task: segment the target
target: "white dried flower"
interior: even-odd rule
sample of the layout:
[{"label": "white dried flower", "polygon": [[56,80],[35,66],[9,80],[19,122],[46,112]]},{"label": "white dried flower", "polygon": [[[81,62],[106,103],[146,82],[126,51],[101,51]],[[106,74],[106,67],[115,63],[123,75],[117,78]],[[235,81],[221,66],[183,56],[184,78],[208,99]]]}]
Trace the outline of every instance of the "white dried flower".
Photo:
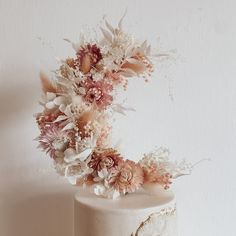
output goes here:
[{"label": "white dried flower", "polygon": [[120,195],[119,191],[116,190],[112,188],[108,188],[101,184],[96,184],[94,187],[94,191],[95,195],[104,197],[110,199],[114,199],[112,200],[119,198],[120,196]]}]

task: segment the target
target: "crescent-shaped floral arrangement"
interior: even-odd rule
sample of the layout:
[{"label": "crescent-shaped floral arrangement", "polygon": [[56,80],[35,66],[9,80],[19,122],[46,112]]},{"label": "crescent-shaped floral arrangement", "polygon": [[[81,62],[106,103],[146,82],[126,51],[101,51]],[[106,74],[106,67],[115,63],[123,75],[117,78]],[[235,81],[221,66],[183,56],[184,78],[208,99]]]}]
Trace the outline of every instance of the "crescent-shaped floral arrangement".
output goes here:
[{"label": "crescent-shaped floral arrangement", "polygon": [[92,186],[95,194],[113,199],[124,194],[131,193],[149,184],[157,184],[165,189],[169,188],[172,180],[182,175],[190,174],[192,166],[183,161],[179,163],[170,161],[168,149],[164,148],[157,149],[147,154],[138,162],[126,159],[111,144],[112,117],[118,112],[124,114],[129,109],[116,102],[116,96],[120,89],[127,89],[128,81],[134,77],[140,77],[147,81],[154,69],[152,61],[153,57],[150,46],[146,42],[140,43],[122,30],[122,19],[115,29],[105,20],[105,28],[101,28],[101,39],[87,40],[82,36],[79,44],[71,43],[76,52],[74,57],[61,60],[59,69],[55,71],[53,79],[48,79],[42,72],[40,76],[42,82],[43,98],[40,103],[44,110],[36,115],[36,119],[40,132],[38,139],[40,148],[48,153],[53,160],[56,171],[67,178],[72,185]]}]

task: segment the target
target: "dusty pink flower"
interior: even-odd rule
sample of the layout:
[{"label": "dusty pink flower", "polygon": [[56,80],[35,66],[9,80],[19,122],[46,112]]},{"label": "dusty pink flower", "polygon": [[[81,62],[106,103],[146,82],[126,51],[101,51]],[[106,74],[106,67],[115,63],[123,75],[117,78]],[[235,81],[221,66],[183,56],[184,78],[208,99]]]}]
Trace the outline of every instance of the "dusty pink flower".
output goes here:
[{"label": "dusty pink flower", "polygon": [[55,124],[51,124],[50,126],[45,128],[37,139],[39,141],[39,145],[38,147],[43,149],[47,153],[54,159],[61,156],[65,150],[65,149],[69,147],[73,141],[73,138],[72,138],[70,133],[66,131],[62,131],[62,130],[59,126]]},{"label": "dusty pink flower", "polygon": [[106,181],[109,186],[112,187],[119,192],[124,194],[133,192],[140,187],[143,183],[144,178],[143,171],[139,164],[136,164],[135,162],[128,160],[121,162],[115,167],[111,169],[108,177]]},{"label": "dusty pink flower", "polygon": [[36,123],[37,122],[39,127],[41,131],[50,126],[50,124],[54,121],[55,121],[58,116],[64,114],[58,110],[54,110],[53,113],[51,110],[50,112],[46,110],[47,111],[45,111],[41,113],[39,113],[35,115],[36,119]]},{"label": "dusty pink flower", "polygon": [[96,44],[90,45],[92,44],[88,44],[86,45],[81,47],[77,54],[79,65],[79,69],[85,74],[86,74],[94,67],[96,67],[97,63],[102,59],[102,55],[100,51],[100,47],[99,49]]},{"label": "dusty pink flower", "polygon": [[163,168],[158,167],[154,162],[152,165],[146,166],[143,167],[144,177],[144,182],[147,183],[157,183],[161,185],[166,189],[168,189],[170,185],[171,184],[172,184],[171,178],[172,180],[172,175],[169,173]]},{"label": "dusty pink flower", "polygon": [[116,166],[121,162],[122,158],[120,154],[114,149],[110,148],[106,149],[98,149],[93,152],[91,158],[90,162],[88,164],[89,167],[95,170],[95,172],[100,171],[105,168],[108,170]]},{"label": "dusty pink flower", "polygon": [[91,104],[96,104],[99,109],[103,109],[105,108],[112,103],[113,99],[113,97],[109,94],[112,90],[113,89],[112,85],[108,83],[103,80],[98,81],[94,81],[90,78],[88,78],[80,84],[85,90],[85,92],[83,95],[84,100],[87,102]]}]

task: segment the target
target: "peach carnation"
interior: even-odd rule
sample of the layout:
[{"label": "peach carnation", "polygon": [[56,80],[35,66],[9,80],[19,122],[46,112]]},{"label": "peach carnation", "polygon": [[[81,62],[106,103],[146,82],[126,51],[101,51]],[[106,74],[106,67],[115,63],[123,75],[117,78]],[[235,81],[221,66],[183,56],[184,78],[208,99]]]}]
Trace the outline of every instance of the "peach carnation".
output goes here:
[{"label": "peach carnation", "polygon": [[109,175],[106,180],[107,184],[119,192],[124,194],[133,192],[139,188],[143,183],[144,177],[143,171],[139,164],[136,164],[135,162],[128,160],[121,162],[115,167],[110,170]]}]

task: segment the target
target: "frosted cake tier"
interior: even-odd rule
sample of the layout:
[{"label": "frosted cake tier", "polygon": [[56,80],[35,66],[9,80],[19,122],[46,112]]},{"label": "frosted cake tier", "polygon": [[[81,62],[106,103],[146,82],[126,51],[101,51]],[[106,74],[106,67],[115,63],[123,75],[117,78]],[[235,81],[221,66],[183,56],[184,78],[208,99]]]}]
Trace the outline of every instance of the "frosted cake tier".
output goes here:
[{"label": "frosted cake tier", "polygon": [[140,192],[132,194],[129,194],[117,200],[111,200],[99,197],[88,191],[80,189],[75,196],[75,220],[74,224],[75,228],[75,236],[177,236],[176,211],[176,206],[174,194],[170,191],[163,190],[156,194],[149,194],[145,192]]}]

